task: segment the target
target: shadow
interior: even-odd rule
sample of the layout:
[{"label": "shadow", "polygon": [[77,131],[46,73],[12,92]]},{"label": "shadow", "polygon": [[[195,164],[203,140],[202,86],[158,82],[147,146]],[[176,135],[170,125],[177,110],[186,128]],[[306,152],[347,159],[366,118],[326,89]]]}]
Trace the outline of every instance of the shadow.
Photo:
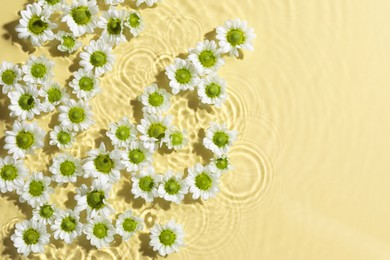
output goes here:
[{"label": "shadow", "polygon": [[86,236],[82,235],[83,236],[79,236],[77,240],[77,243],[85,252],[87,256],[88,254],[91,250],[95,249],[95,247],[91,245],[89,240],[87,240]]},{"label": "shadow", "polygon": [[239,56],[238,55],[237,59],[242,60],[244,59],[244,51],[243,53],[242,49],[240,49],[238,50]]},{"label": "shadow", "polygon": [[117,195],[123,199],[128,204],[130,204],[132,200],[131,195],[131,189],[132,185],[130,181],[126,179],[126,180],[119,191],[118,191]]},{"label": "shadow", "polygon": [[48,50],[49,48],[49,53],[54,57],[68,57],[71,55],[67,52],[62,52],[57,48],[60,43],[57,39],[51,41],[47,44]]},{"label": "shadow", "polygon": [[72,191],[67,194],[67,201],[63,204],[67,207],[66,208],[74,209],[74,208],[77,204],[77,200],[76,202],[75,197],[76,193]]},{"label": "shadow", "polygon": [[155,252],[149,244],[151,240],[149,235],[145,233],[141,233],[139,236],[139,240],[141,241],[140,248],[139,250],[143,256],[153,258],[151,259],[156,259],[157,257],[157,252]]},{"label": "shadow", "polygon": [[31,43],[29,39],[19,39],[18,34],[18,32],[16,32],[15,27],[19,24],[19,20],[14,20],[16,21],[13,21],[4,25],[3,27],[6,31],[7,32],[1,36],[6,40],[10,40],[12,45],[14,43],[15,43],[19,44],[22,48],[23,51],[28,53],[29,54],[33,53],[36,49]]},{"label": "shadow", "polygon": [[165,155],[172,154],[174,151],[174,149],[167,149],[169,148],[165,145],[162,146],[157,150],[160,155]]},{"label": "shadow", "polygon": [[164,89],[170,93],[172,93],[171,91],[171,87],[169,85],[169,80],[165,73],[165,70],[164,70],[157,74],[158,75],[154,78],[156,79],[156,83],[160,89],[161,88]]},{"label": "shadow", "polygon": [[121,245],[122,241],[122,237],[120,235],[116,235],[115,237],[114,235],[114,239],[113,241],[110,245],[110,247],[117,247]]},{"label": "shadow", "polygon": [[132,106],[133,114],[135,121],[138,124],[140,124],[142,117],[143,119],[143,114],[142,110],[143,106],[141,102],[136,99],[134,99],[130,101],[130,105]]},{"label": "shadow", "polygon": [[99,148],[100,144],[103,143],[104,143],[105,146],[107,151],[111,151],[114,150],[114,146],[112,144],[110,140],[106,135],[107,129],[100,129],[99,132],[99,137],[95,139],[95,148]]},{"label": "shadow", "polygon": [[59,112],[55,112],[51,117],[50,122],[48,124],[49,128],[54,129],[55,126],[58,125],[59,125],[59,114],[60,114]]},{"label": "shadow", "polygon": [[158,197],[159,198],[155,198],[154,203],[159,206],[162,210],[166,211],[170,209],[171,207],[171,202]]},{"label": "shadow", "polygon": [[154,5],[150,7],[145,4],[142,4],[139,6],[136,5],[136,1],[134,1],[130,0],[132,1],[127,1],[126,4],[127,5],[132,9],[139,11],[140,10],[144,10],[150,8],[152,9],[157,7],[157,4],[154,4]]},{"label": "shadow", "polygon": [[73,72],[72,73],[76,71],[81,68],[80,64],[79,64],[81,60],[80,55],[77,55],[73,60],[72,64],[69,67],[69,72]]},{"label": "shadow", "polygon": [[195,199],[193,199],[191,194],[189,193],[187,194],[186,194],[182,202],[184,202],[182,203],[186,205],[193,204],[191,205],[196,204],[203,205],[203,201],[200,199],[193,200]]},{"label": "shadow", "polygon": [[58,240],[54,239],[54,238],[52,235],[50,238],[50,244],[54,245],[56,249],[60,249],[64,247],[65,246],[65,242],[64,241],[60,239]]},{"label": "shadow", "polygon": [[[45,135],[44,141],[43,152],[48,155],[56,154],[60,149],[56,146],[50,145],[50,134],[46,134],[48,135]],[[51,165],[50,163],[49,167]]]},{"label": "shadow", "polygon": [[4,249],[1,253],[2,257],[6,258],[7,255],[10,259],[18,259],[20,256],[15,247],[13,242],[10,238],[10,237],[15,231],[16,227],[14,226],[7,235],[1,234],[5,236],[3,236],[3,243]]},{"label": "shadow", "polygon": [[32,210],[31,206],[26,203],[19,202],[19,195],[14,192],[8,192],[2,195],[4,197],[9,201],[13,202],[14,205],[18,207],[18,208],[26,218],[27,219],[31,219],[32,215]]},{"label": "shadow", "polygon": [[4,121],[6,125],[7,124],[11,124],[14,120],[15,119],[10,116],[10,112],[8,108],[10,104],[10,100],[7,96],[2,94],[0,100],[0,121]]},{"label": "shadow", "polygon": [[193,148],[192,152],[196,154],[197,155],[202,157],[203,163],[208,163],[214,156],[212,152],[204,147],[203,143],[203,139],[205,136],[205,131],[202,127],[198,132],[198,140],[197,142],[193,144]]},{"label": "shadow", "polygon": [[3,158],[8,155],[8,150],[6,150],[4,149],[5,141],[5,136],[4,136],[0,138],[0,157],[4,157]]},{"label": "shadow", "polygon": [[209,32],[204,35],[204,39],[207,40],[211,41],[212,40],[217,41],[216,36],[217,35],[216,32],[216,28],[213,29],[213,30]]}]

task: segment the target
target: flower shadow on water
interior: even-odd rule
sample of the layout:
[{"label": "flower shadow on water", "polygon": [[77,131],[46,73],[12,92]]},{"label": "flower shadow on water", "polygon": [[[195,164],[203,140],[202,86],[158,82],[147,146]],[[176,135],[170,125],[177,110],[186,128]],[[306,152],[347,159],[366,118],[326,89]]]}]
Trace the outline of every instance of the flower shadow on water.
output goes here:
[{"label": "flower shadow on water", "polygon": [[147,257],[149,257],[153,259],[157,259],[157,254],[150,245],[150,235],[145,233],[141,233],[139,236],[139,239],[141,242],[139,251],[141,252],[142,256]]},{"label": "flower shadow on water", "polygon": [[14,226],[7,235],[4,236],[3,243],[4,249],[1,253],[2,257],[4,257],[8,256],[9,259],[18,259],[18,257],[20,257],[14,244],[10,237],[15,231],[16,227]]},{"label": "flower shadow on water", "polygon": [[36,48],[30,43],[29,39],[19,39],[18,34],[15,29],[15,27],[19,24],[19,20],[16,20],[11,22],[4,25],[3,28],[5,29],[6,33],[2,35],[3,39],[8,40],[10,40],[12,44],[16,43],[20,45],[23,51],[29,53],[27,54],[31,54],[36,51]]},{"label": "flower shadow on water", "polygon": [[131,107],[132,105],[133,115],[136,124],[140,124],[142,117],[143,119],[143,114],[142,110],[143,106],[141,102],[139,100],[135,99],[131,100],[130,103]]},{"label": "flower shadow on water", "polygon": [[117,194],[118,196],[124,199],[127,204],[132,204],[132,207],[135,209],[141,209],[146,203],[145,199],[139,198],[136,199],[131,191],[132,186],[132,182],[130,180],[126,180]]},{"label": "flower shadow on water", "polygon": [[202,127],[200,130],[199,128],[197,142],[193,144],[193,148],[192,152],[199,156],[201,156],[204,163],[208,163],[213,157],[213,153],[209,150],[205,148],[203,144],[203,140],[206,135],[205,136],[205,131]]}]

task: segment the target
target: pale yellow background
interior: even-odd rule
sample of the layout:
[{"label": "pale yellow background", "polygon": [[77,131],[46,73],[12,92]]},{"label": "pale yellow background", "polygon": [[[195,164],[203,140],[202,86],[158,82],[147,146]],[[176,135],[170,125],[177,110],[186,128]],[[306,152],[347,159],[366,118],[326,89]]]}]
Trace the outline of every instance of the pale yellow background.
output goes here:
[{"label": "pale yellow background", "polygon": [[[146,232],[155,221],[162,222],[174,218],[185,227],[187,247],[168,258],[173,259],[370,259],[390,259],[390,177],[389,173],[390,121],[390,2],[383,0],[176,0],[165,0],[156,7],[141,10],[147,27],[140,37],[115,49],[117,60],[113,71],[104,76],[102,83],[103,93],[90,102],[97,122],[92,128],[79,136],[72,154],[82,156],[104,138],[104,131],[108,124],[126,115],[139,120],[139,114],[133,112],[140,107],[132,102],[145,86],[156,81],[166,85],[162,70],[178,55],[185,52],[226,20],[238,17],[246,20],[256,29],[255,52],[244,52],[243,59],[226,58],[226,64],[219,73],[228,81],[230,98],[222,109],[200,109],[193,94],[176,97],[171,110],[176,124],[189,130],[192,144],[182,152],[156,156],[156,166],[160,171],[170,167],[179,171],[208,158],[210,154],[202,152],[199,129],[207,127],[210,121],[227,122],[229,126],[240,131],[239,139],[233,149],[231,155],[235,170],[222,178],[221,191],[217,198],[203,203],[186,201],[185,205],[145,204],[130,197],[130,184],[125,173],[121,182],[115,185],[110,201],[119,213],[131,207],[146,220]],[[48,46],[35,50],[24,48],[10,35],[25,1],[1,1],[0,19],[0,60],[24,63],[30,53],[51,55],[56,63],[56,77],[62,84],[70,76],[69,65],[73,71],[76,66],[72,65],[75,56],[61,57]],[[46,247],[45,255],[34,255],[35,259],[122,259],[143,259],[156,256],[150,251],[145,233],[124,244],[117,238],[112,247],[97,251],[83,238],[69,246],[56,242]],[[32,215],[29,206],[16,204],[17,195],[1,195],[0,200],[0,251],[3,259],[18,258],[9,238],[16,223]],[[54,150],[45,148],[26,160],[32,171],[46,171]],[[52,201],[62,208],[74,206],[74,185],[57,189]],[[0,134],[13,122],[7,115],[7,99],[1,94]],[[52,114],[38,118],[42,127],[53,126]]]}]

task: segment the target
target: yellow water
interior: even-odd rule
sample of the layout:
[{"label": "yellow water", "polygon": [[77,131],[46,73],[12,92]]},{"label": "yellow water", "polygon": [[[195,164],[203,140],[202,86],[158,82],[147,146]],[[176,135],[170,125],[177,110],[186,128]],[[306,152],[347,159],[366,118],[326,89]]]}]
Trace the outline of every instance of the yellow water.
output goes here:
[{"label": "yellow water", "polygon": [[[191,144],[182,152],[156,155],[156,166],[160,171],[169,168],[181,170],[198,162],[206,162],[211,155],[201,148],[200,138],[210,121],[224,122],[241,133],[231,152],[234,171],[222,177],[221,191],[215,199],[202,203],[189,200],[178,206],[161,203],[147,204],[130,196],[130,182],[124,177],[114,187],[110,201],[118,212],[131,208],[145,219],[147,232],[154,223],[174,218],[184,226],[186,247],[168,258],[175,259],[390,259],[390,173],[389,169],[390,121],[390,2],[381,0],[337,0],[319,1],[297,0],[243,0],[238,2],[231,0],[165,0],[154,8],[141,9],[147,27],[140,37],[115,49],[116,59],[114,71],[105,75],[102,81],[103,92],[91,102],[96,123],[93,127],[78,137],[72,154],[82,157],[101,140],[105,140],[104,132],[108,124],[126,115],[136,121],[140,119],[139,106],[133,101],[146,85],[156,82],[162,85],[167,83],[163,73],[164,67],[205,37],[212,37],[214,28],[226,20],[238,17],[246,20],[256,29],[255,52],[244,52],[242,59],[227,58],[219,74],[228,81],[229,100],[220,110],[201,108],[192,94],[175,97],[171,111],[177,124],[190,132]],[[110,248],[96,250],[82,237],[69,246],[59,242],[53,242],[45,248],[45,254],[31,256],[36,259],[144,259],[156,257],[148,245],[148,237],[146,231],[126,242],[117,239]],[[73,65],[74,56],[62,57],[49,46],[34,50],[16,39],[13,31],[24,2],[1,0],[0,58],[13,62],[24,62],[30,54],[48,54],[56,63],[56,78],[63,84],[77,66]],[[18,257],[10,239],[15,223],[31,216],[31,209],[27,205],[17,203],[17,195],[1,195],[0,200],[0,251],[3,259],[14,259]],[[46,171],[55,150],[46,148],[27,158],[27,163],[32,171]],[[74,185],[57,189],[52,201],[62,208],[74,206]],[[12,120],[8,115],[6,96],[0,94],[0,131],[10,127]],[[55,123],[52,114],[39,117],[39,124],[46,129]],[[0,138],[0,145],[4,145],[4,138]]]}]

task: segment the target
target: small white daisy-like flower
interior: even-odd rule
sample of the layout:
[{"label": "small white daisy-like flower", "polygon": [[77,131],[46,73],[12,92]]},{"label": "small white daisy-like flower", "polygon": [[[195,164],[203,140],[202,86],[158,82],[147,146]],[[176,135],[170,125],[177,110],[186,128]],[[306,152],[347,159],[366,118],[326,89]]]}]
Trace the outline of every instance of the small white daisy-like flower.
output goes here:
[{"label": "small white daisy-like flower", "polygon": [[130,30],[131,34],[135,37],[136,37],[142,32],[144,28],[144,24],[143,19],[139,12],[135,11],[131,10],[133,11],[130,11],[125,19],[124,23]]},{"label": "small white daisy-like flower", "polygon": [[108,5],[116,5],[120,3],[122,3],[125,1],[123,0],[104,0],[105,4]]},{"label": "small white daisy-like flower", "polygon": [[95,0],[74,0],[71,5],[64,8],[64,15],[61,21],[66,22],[69,28],[75,37],[83,36],[86,33],[93,33],[94,29],[96,26],[97,15],[99,11],[98,6]]},{"label": "small white daisy-like flower", "polygon": [[88,104],[82,101],[81,100],[77,101],[70,99],[63,105],[59,106],[59,110],[60,114],[59,116],[59,120],[63,126],[68,128],[76,132],[85,130],[89,128],[94,122],[92,118],[92,114],[91,109]]},{"label": "small white daisy-like flower", "polygon": [[180,247],[184,246],[184,234],[182,226],[176,223],[172,220],[165,224],[166,225],[161,225],[157,223],[152,227],[150,231],[150,235],[151,241],[148,243],[152,246],[154,251],[158,252],[160,255],[165,256],[174,252],[178,252]]},{"label": "small white daisy-like flower", "polygon": [[48,201],[50,194],[54,192],[53,188],[50,187],[51,179],[50,177],[44,177],[41,172],[36,172],[29,176],[29,179],[25,183],[21,189],[21,194],[19,198],[19,202],[26,202],[34,208],[40,206],[44,205]]},{"label": "small white daisy-like flower", "polygon": [[228,96],[226,92],[226,82],[218,76],[216,75],[210,75],[200,80],[199,84],[197,89],[198,95],[201,100],[202,103],[206,104],[210,104],[214,105],[219,108],[224,103]]},{"label": "small white daisy-like flower", "polygon": [[0,158],[0,190],[2,193],[14,191],[15,190],[19,194],[21,188],[24,184],[24,178],[28,176],[29,170],[25,166],[22,160],[16,160],[9,156],[4,157],[6,158]]},{"label": "small white daisy-like flower", "polygon": [[136,141],[131,143],[129,147],[124,151],[121,152],[121,161],[122,163],[126,168],[128,172],[136,172],[149,165],[152,163],[152,155],[150,151],[144,148],[142,144]]},{"label": "small white daisy-like flower", "polygon": [[74,142],[75,142],[75,132],[72,131],[67,129],[60,125],[59,126],[55,126],[53,130],[50,133],[50,145],[56,146],[61,149],[68,149],[72,147]]},{"label": "small white daisy-like flower", "polygon": [[137,135],[137,131],[135,127],[130,121],[127,117],[123,117],[120,121],[113,123],[109,124],[109,129],[106,133],[106,135],[110,138],[112,145],[116,148],[125,148],[129,147],[131,143],[136,141]]},{"label": "small white daisy-like flower", "polygon": [[172,93],[176,95],[181,91],[188,90],[194,90],[195,86],[197,86],[199,82],[199,76],[195,67],[192,62],[178,58],[174,59],[174,63],[166,67],[166,74],[170,80],[169,84],[172,90]]},{"label": "small white daisy-like flower", "polygon": [[101,181],[105,183],[110,183],[112,184],[116,182],[120,179],[120,170],[124,168],[120,161],[120,155],[119,151],[115,150],[111,151],[112,152],[107,151],[105,146],[103,142],[101,142],[99,148],[88,151],[88,157],[84,161],[83,165],[84,173],[85,178],[91,177],[96,178]]},{"label": "small white daisy-like flower", "polygon": [[144,147],[150,151],[155,151],[158,147],[162,145],[163,138],[165,137],[166,131],[171,126],[172,117],[168,116],[164,117],[160,115],[155,115],[145,115],[145,119],[141,119],[141,124],[137,125],[137,129],[141,135],[140,138],[143,142]]},{"label": "small white daisy-like flower", "polygon": [[23,254],[26,258],[31,252],[36,253],[44,253],[44,246],[50,242],[50,236],[47,232],[46,226],[43,224],[35,221],[29,220],[31,221],[26,220],[16,224],[16,228],[14,234],[11,235],[11,239],[14,243],[16,249],[19,254]]},{"label": "small white daisy-like flower", "polygon": [[45,84],[44,84],[43,88],[41,88],[38,92],[40,96],[44,98],[44,100],[41,105],[43,111],[47,112],[51,112],[55,110],[56,106],[57,106],[62,102],[69,99],[69,95],[66,92],[65,88],[61,87],[59,83],[55,82],[50,82]]},{"label": "small white daisy-like flower", "polygon": [[10,115],[24,121],[33,119],[35,115],[39,115],[43,107],[38,96],[38,92],[35,85],[31,85],[24,87],[18,87],[13,91],[9,92],[8,95],[10,99],[10,106],[9,104]]},{"label": "small white daisy-like flower", "polygon": [[206,130],[206,135],[203,140],[203,144],[206,148],[210,150],[217,156],[221,156],[228,153],[231,146],[235,140],[237,136],[237,132],[233,130],[228,130],[225,123],[224,123],[220,125],[213,122],[212,122],[210,127]]},{"label": "small white daisy-like flower", "polygon": [[73,74],[73,79],[69,84],[71,88],[72,86],[72,93],[78,95],[76,96],[80,99],[88,100],[93,98],[94,97],[101,91],[99,85],[100,85],[100,81],[98,77],[94,75],[94,73],[90,70],[79,69],[78,71]]},{"label": "small white daisy-like flower", "polygon": [[43,147],[44,144],[43,140],[45,135],[45,131],[40,128],[35,122],[30,124],[23,121],[19,122],[20,121],[15,121],[12,127],[12,130],[5,132],[5,143],[4,148],[8,150],[8,153],[12,155],[14,159],[25,158],[26,154],[31,153],[36,149]]},{"label": "small white daisy-like flower", "polygon": [[126,241],[131,237],[138,231],[142,230],[143,228],[143,221],[141,218],[134,216],[131,210],[127,210],[127,211],[119,215],[119,216],[116,222],[116,233],[121,236],[122,236],[123,240]]},{"label": "small white daisy-like flower", "polygon": [[18,65],[5,61],[3,61],[0,65],[0,85],[2,85],[2,93],[4,94],[8,94],[8,93],[16,88],[16,86],[20,86],[19,81],[21,80],[21,76],[22,72]]},{"label": "small white daisy-like flower", "polygon": [[100,38],[105,42],[113,45],[113,46],[117,45],[122,42],[127,42],[125,35],[123,33],[124,21],[127,15],[126,9],[118,10],[114,7],[110,7],[107,11],[103,12],[102,16],[100,16],[100,20],[97,23],[98,27],[102,28],[103,32]]},{"label": "small white daisy-like flower", "polygon": [[39,46],[46,42],[46,41],[54,39],[54,34],[51,30],[57,27],[57,25],[50,21],[51,12],[48,8],[43,8],[36,3],[26,5],[26,10],[22,10],[21,13],[22,18],[19,20],[19,24],[15,27],[19,38],[24,39],[30,38],[32,45]]},{"label": "small white daisy-like flower", "polygon": [[43,84],[49,80],[53,77],[53,75],[52,71],[54,66],[54,62],[48,59],[43,55],[42,55],[38,57],[34,56],[29,56],[29,57],[25,65],[22,66],[23,74],[24,72],[23,80],[27,83]]},{"label": "small white daisy-like flower", "polygon": [[188,169],[189,174],[186,179],[187,183],[189,187],[189,192],[192,193],[192,198],[195,199],[202,198],[200,199],[206,200],[215,197],[219,190],[218,183],[219,185],[219,179],[218,175],[212,172],[208,166],[204,167],[198,163],[192,168]]},{"label": "small white daisy-like flower", "polygon": [[140,96],[139,97],[139,101],[142,102],[143,106],[142,111],[145,113],[153,114],[157,114],[165,112],[170,108],[170,102],[171,96],[168,92],[163,89],[159,89],[157,85],[156,84],[152,84],[144,89],[144,93]]},{"label": "small white daisy-like flower", "polygon": [[224,64],[223,60],[220,56],[220,50],[217,46],[217,44],[213,41],[206,40],[202,42],[198,42],[195,48],[189,50],[189,55],[188,59],[192,61],[198,72],[202,76],[215,72]]},{"label": "small white daisy-like flower", "polygon": [[219,157],[212,158],[210,163],[208,165],[209,168],[218,175],[220,175],[227,172],[231,170],[232,168],[230,161],[230,159],[225,155],[223,155]]},{"label": "small white daisy-like flower", "polygon": [[83,175],[82,167],[81,164],[81,160],[72,156],[68,154],[61,154],[53,158],[53,162],[51,166],[49,167],[49,171],[53,174],[52,177],[53,181],[54,181],[60,184],[64,183],[75,182],[77,181],[77,177]]},{"label": "small white daisy-like flower", "polygon": [[55,214],[59,211],[58,210],[54,205],[47,203],[43,204],[43,205],[33,209],[33,213],[32,220],[35,221],[39,222],[42,224],[47,225],[47,224],[51,225],[53,222],[55,218]]},{"label": "small white daisy-like flower", "polygon": [[168,149],[173,149],[177,151],[178,150],[182,149],[188,144],[188,140],[187,133],[185,130],[181,131],[178,130],[174,127],[170,127],[166,132],[164,137],[163,142],[167,145]]},{"label": "small white daisy-like flower", "polygon": [[238,57],[239,54],[238,49],[244,49],[253,50],[252,41],[256,36],[253,28],[247,28],[247,21],[241,21],[239,18],[234,20],[230,20],[226,21],[224,25],[217,27],[216,31],[217,33],[216,37],[219,41],[219,45],[222,53],[228,53],[232,56]]},{"label": "small white daisy-like flower", "polygon": [[166,200],[173,202],[179,205],[184,198],[184,197],[188,192],[188,187],[186,182],[183,178],[183,173],[179,173],[175,174],[170,170],[168,170],[164,175],[160,184],[158,188],[158,196]]},{"label": "small white daisy-like flower", "polygon": [[97,217],[96,219],[90,220],[88,224],[86,224],[83,231],[87,238],[93,246],[97,247],[99,249],[103,247],[107,247],[114,240],[115,230],[115,229],[110,220],[107,219],[102,217]]},{"label": "small white daisy-like flower", "polygon": [[59,31],[56,35],[56,39],[61,42],[60,43],[57,47],[58,51],[72,53],[79,49],[82,45],[82,43],[71,33],[63,31]]},{"label": "small white daisy-like flower", "polygon": [[153,167],[148,167],[146,168],[141,170],[139,174],[136,174],[131,178],[133,183],[132,186],[131,192],[133,193],[135,198],[136,198],[140,197],[144,199],[148,202],[152,202],[156,196],[157,198],[158,196],[158,187],[161,180],[161,175],[155,173],[155,171]]},{"label": "small white daisy-like flower", "polygon": [[106,201],[109,196],[109,193],[112,186],[108,183],[104,183],[98,180],[94,180],[91,187],[88,189],[86,185],[84,184],[76,190],[77,194],[76,193],[75,199],[77,203],[75,210],[76,212],[80,212],[87,209],[87,214],[89,218],[95,218],[98,216],[102,216],[108,218],[113,212],[114,214],[114,209]]},{"label": "small white daisy-like flower", "polygon": [[62,239],[68,244],[72,243],[74,239],[75,239],[81,235],[83,230],[83,225],[80,221],[78,213],[69,209],[65,210],[62,210],[56,213],[54,223],[50,225],[53,232],[53,237],[57,240]]},{"label": "small white daisy-like flower", "polygon": [[65,0],[38,0],[38,4],[43,7],[41,8],[45,10],[47,9],[51,11],[52,12],[60,11],[65,4]]},{"label": "small white daisy-like flower", "polygon": [[88,71],[93,71],[96,76],[100,76],[107,72],[112,70],[114,61],[114,56],[112,53],[112,49],[110,45],[101,40],[97,41],[91,40],[88,46],[84,47],[84,51],[80,53],[81,60],[79,65]]},{"label": "small white daisy-like flower", "polygon": [[148,6],[150,7],[151,6],[155,4],[156,3],[160,2],[162,0],[136,0],[136,6],[138,6],[142,4],[143,3],[144,3]]}]

